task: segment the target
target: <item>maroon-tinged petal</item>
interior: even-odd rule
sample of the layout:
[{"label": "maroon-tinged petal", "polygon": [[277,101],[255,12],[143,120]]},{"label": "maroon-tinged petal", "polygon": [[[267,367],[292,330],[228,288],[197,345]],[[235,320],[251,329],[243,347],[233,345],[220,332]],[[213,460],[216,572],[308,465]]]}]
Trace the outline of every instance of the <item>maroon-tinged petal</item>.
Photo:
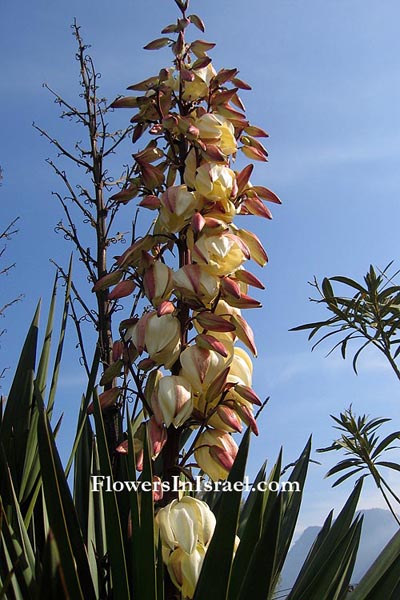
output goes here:
[{"label": "maroon-tinged petal", "polygon": [[[250,349],[254,356],[257,356],[257,349],[255,343],[254,334],[251,328],[245,319],[241,315],[237,314],[231,316],[231,321],[236,327],[236,334],[239,339]],[[246,296],[247,300],[250,297]],[[256,299],[253,301],[257,303]],[[241,298],[243,300],[243,294]]]},{"label": "maroon-tinged petal", "polygon": [[251,126],[246,127],[244,130],[248,135],[256,137],[269,137],[269,134],[262,129],[256,126]]},{"label": "maroon-tinged petal", "polygon": [[242,425],[236,411],[229,407],[225,405],[219,405],[216,412],[222,421],[232,429],[240,434],[242,431]]},{"label": "maroon-tinged petal", "polygon": [[226,367],[226,368],[222,370],[212,382],[208,388],[206,394],[206,403],[211,402],[220,396],[226,387],[226,381],[230,371],[230,367]]},{"label": "maroon-tinged petal", "polygon": [[253,389],[247,386],[245,386],[241,384],[235,384],[234,386],[235,392],[245,400],[257,406],[261,406],[263,404],[262,403],[260,399]]},{"label": "maroon-tinged petal", "polygon": [[246,146],[241,146],[240,149],[244,155],[252,160],[256,160],[260,161],[267,162],[267,158],[263,152],[256,148],[245,145]]},{"label": "maroon-tinged petal", "polygon": [[137,204],[140,206],[151,210],[155,210],[159,209],[160,205],[160,201],[158,197],[154,195],[147,195],[147,196]]},{"label": "maroon-tinged petal", "polygon": [[168,314],[172,314],[175,310],[175,305],[170,301],[164,301],[158,306],[157,310],[157,314],[159,317]]},{"label": "maroon-tinged petal", "polygon": [[244,202],[244,204],[250,214],[257,216],[262,216],[260,217],[266,218],[270,220],[273,218],[271,212],[257,196],[253,196],[255,197],[247,198]]},{"label": "maroon-tinged petal", "polygon": [[191,14],[193,15],[189,15],[188,18],[192,24],[193,23],[200,31],[204,32],[205,31],[205,27],[204,23],[201,18],[196,15],[197,14]]},{"label": "maroon-tinged petal", "polygon": [[236,87],[240,89],[247,90],[247,91],[252,89],[252,88],[249,84],[238,78],[234,77],[232,80],[232,84]]},{"label": "maroon-tinged petal", "polygon": [[154,40],[153,40],[143,47],[143,49],[148,50],[156,50],[161,48],[164,47],[170,43],[170,40],[167,38],[158,38]]},{"label": "maroon-tinged petal", "polygon": [[126,280],[117,284],[115,288],[109,293],[108,298],[109,300],[113,300],[118,299],[129,296],[134,290],[136,288],[136,284],[131,280]]},{"label": "maroon-tinged petal", "polygon": [[220,446],[212,445],[209,450],[211,457],[215,460],[225,469],[229,472],[232,467],[234,462],[234,458],[225,450],[219,447]]},{"label": "maroon-tinged petal", "polygon": [[137,97],[131,96],[126,96],[128,97],[124,97],[118,98],[111,103],[110,108],[137,108]]},{"label": "maroon-tinged petal", "polygon": [[264,266],[268,261],[268,257],[258,237],[252,232],[242,229],[240,229],[238,233],[239,236],[249,249],[250,254],[251,258],[261,266]]},{"label": "maroon-tinged petal", "polygon": [[191,220],[191,226],[195,234],[199,234],[202,230],[206,224],[206,220],[200,212],[196,212],[193,216]]},{"label": "maroon-tinged petal", "polygon": [[124,345],[122,341],[123,340],[118,340],[113,343],[112,352],[112,361],[115,362],[119,359],[122,358],[124,350]]},{"label": "maroon-tinged petal", "polygon": [[256,276],[250,272],[243,269],[238,269],[235,273],[235,278],[240,281],[247,284],[257,288],[260,289],[265,289],[265,287],[263,283]]},{"label": "maroon-tinged petal", "polygon": [[232,306],[236,308],[244,309],[257,308],[261,308],[262,304],[257,300],[251,297],[246,294],[241,294],[240,300],[230,296],[226,296],[226,301]]},{"label": "maroon-tinged petal", "polygon": [[241,290],[239,285],[234,279],[227,277],[222,277],[220,281],[221,281],[221,288],[225,296],[231,296],[234,298],[241,299]]},{"label": "maroon-tinged petal", "polygon": [[278,204],[282,204],[282,203],[278,196],[273,192],[267,188],[263,186],[254,186],[253,189],[256,194],[265,200]]},{"label": "maroon-tinged petal", "polygon": [[237,176],[238,194],[239,195],[245,190],[250,178],[252,172],[254,167],[254,165],[250,164],[245,167]]},{"label": "maroon-tinged petal", "polygon": [[100,278],[94,285],[91,292],[97,292],[108,288],[113,285],[117,284],[121,279],[123,275],[123,271],[118,270],[107,274]]},{"label": "maroon-tinged petal", "polygon": [[213,336],[208,334],[198,334],[195,339],[196,344],[201,348],[212,350],[216,352],[225,358],[229,356],[226,348],[224,344]]},{"label": "maroon-tinged petal", "polygon": [[[98,397],[101,410],[103,412],[107,411],[110,408],[114,407],[119,396],[121,392],[121,387],[115,387],[106,391],[101,393]],[[87,414],[93,414],[94,406],[91,402],[87,409]]]},{"label": "maroon-tinged petal", "polygon": [[234,325],[224,318],[210,311],[202,311],[197,314],[195,318],[198,324],[205,329],[217,332],[230,332],[235,330],[235,325]]},{"label": "maroon-tinged petal", "polygon": [[258,436],[259,432],[257,424],[255,419],[250,409],[246,406],[237,402],[236,408],[241,418],[251,429],[254,434]]}]

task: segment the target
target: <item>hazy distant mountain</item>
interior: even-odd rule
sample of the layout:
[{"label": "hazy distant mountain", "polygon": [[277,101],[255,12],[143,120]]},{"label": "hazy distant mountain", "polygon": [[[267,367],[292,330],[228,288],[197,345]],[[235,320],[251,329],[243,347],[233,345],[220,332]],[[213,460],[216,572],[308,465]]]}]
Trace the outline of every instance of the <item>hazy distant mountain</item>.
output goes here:
[{"label": "hazy distant mountain", "polygon": [[[364,516],[361,538],[356,562],[352,578],[352,583],[357,583],[387,543],[396,532],[398,528],[394,519],[390,512],[382,509],[369,509],[362,512]],[[282,574],[281,582],[279,588],[283,591],[293,586],[302,565],[320,529],[318,526],[311,526],[305,530],[293,546],[288,555]]]}]

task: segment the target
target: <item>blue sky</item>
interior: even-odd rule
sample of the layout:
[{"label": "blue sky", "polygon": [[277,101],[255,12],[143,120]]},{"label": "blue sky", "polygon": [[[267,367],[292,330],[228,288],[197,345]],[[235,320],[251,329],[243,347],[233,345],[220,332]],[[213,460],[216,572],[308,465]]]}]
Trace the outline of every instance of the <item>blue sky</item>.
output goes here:
[{"label": "blue sky", "polygon": [[[245,3],[238,0],[192,0],[191,8],[206,21],[205,39],[218,43],[211,55],[216,67],[239,67],[241,77],[253,85],[253,91],[243,94],[249,119],[269,132],[269,163],[258,165],[251,181],[271,188],[283,199],[282,207],[273,207],[274,221],[253,220],[247,224],[261,236],[271,261],[261,275],[268,288],[262,297],[264,308],[248,316],[256,334],[260,354],[255,364],[255,388],[261,396],[272,396],[261,420],[261,435],[253,443],[248,473],[252,474],[267,456],[271,464],[283,444],[287,463],[295,459],[312,432],[315,448],[329,444],[333,435],[328,414],[345,409],[352,402],[356,411],[399,418],[398,382],[378,355],[369,352],[360,361],[360,374],[357,378],[337,354],[325,359],[323,349],[311,353],[305,334],[287,332],[292,327],[319,317],[318,307],[308,302],[310,278],[343,274],[360,279],[371,263],[381,267],[398,257],[400,120],[399,35],[400,6],[396,0],[249,0]],[[69,27],[76,16],[102,77],[101,93],[111,100],[129,85],[154,73],[171,62],[169,51],[145,52],[141,48],[177,17],[173,0],[95,2],[71,0],[63,3],[40,0],[16,3],[5,0],[2,9],[0,52],[2,58],[1,97],[2,145],[0,159],[5,178],[0,193],[2,224],[20,215],[20,233],[9,246],[8,255],[18,266],[2,285],[1,297],[7,299],[23,291],[26,300],[10,310],[4,323],[9,332],[1,341],[0,365],[13,365],[38,297],[48,298],[54,273],[49,257],[65,264],[70,248],[53,230],[62,213],[50,192],[62,187],[44,161],[55,152],[32,128],[33,120],[59,138],[71,143],[76,132],[58,118],[57,108],[41,85],[44,81],[61,94],[74,99],[78,91],[74,41]],[[323,476],[329,465],[326,457],[322,467],[312,466],[299,526],[320,523],[331,507],[339,508],[351,488],[351,483],[333,493]],[[64,451],[70,444],[84,379],[75,359],[72,329],[60,387],[58,410],[65,413],[60,443]],[[383,506],[373,487],[366,486],[361,503],[362,507]],[[113,164],[117,176],[132,151],[128,143]],[[129,113],[124,111],[114,114],[117,127],[128,122]],[[127,230],[133,214],[126,212]]]}]

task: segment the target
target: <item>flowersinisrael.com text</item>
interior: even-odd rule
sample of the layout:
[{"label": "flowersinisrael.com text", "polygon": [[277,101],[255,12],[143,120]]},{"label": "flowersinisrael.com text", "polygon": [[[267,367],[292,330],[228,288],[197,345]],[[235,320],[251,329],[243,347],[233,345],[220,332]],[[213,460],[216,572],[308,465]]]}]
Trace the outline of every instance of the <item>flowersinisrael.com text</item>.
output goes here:
[{"label": "flowersinisrael.com text", "polygon": [[113,481],[110,476],[95,475],[97,476],[91,476],[91,487],[93,492],[99,492],[102,490],[106,492],[121,492],[125,489],[129,491],[136,492],[140,491],[147,492],[182,492],[195,493],[217,491],[227,492],[234,491],[242,492],[267,491],[277,492],[279,491],[292,493],[301,491],[299,482],[294,481],[270,482],[263,481],[255,483],[250,482],[249,477],[246,475],[243,481],[231,482],[227,480],[212,482],[214,481],[206,481],[198,475],[193,482],[187,481],[182,481],[179,476],[173,476],[171,481],[155,481],[119,480]]}]

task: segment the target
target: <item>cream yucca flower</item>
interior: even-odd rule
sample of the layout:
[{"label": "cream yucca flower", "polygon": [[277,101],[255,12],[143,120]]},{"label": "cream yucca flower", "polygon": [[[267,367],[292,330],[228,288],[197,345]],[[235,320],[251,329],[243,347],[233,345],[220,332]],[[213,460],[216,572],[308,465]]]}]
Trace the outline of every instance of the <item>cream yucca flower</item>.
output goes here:
[{"label": "cream yucca flower", "polygon": [[216,144],[225,155],[230,155],[236,152],[237,148],[233,125],[224,117],[215,113],[206,113],[195,120],[195,126],[199,131],[199,135],[200,139],[207,143]]},{"label": "cream yucca flower", "polygon": [[218,293],[219,289],[219,278],[209,273],[200,265],[192,264],[182,267],[174,273],[173,280],[175,289],[179,291],[186,300],[200,302],[200,304],[207,305],[214,300]]},{"label": "cream yucca flower", "polygon": [[145,343],[149,357],[158,364],[163,364],[166,368],[170,368],[175,362],[179,356],[181,345],[181,329],[179,320],[171,314],[164,315],[159,318],[155,313],[147,321],[145,333]]},{"label": "cream yucca flower", "polygon": [[140,355],[145,348],[151,359],[158,364],[163,364],[166,368],[170,368],[178,358],[181,347],[181,330],[179,320],[171,314],[168,314],[158,317],[156,311],[144,313],[137,323],[126,331],[125,338],[126,341],[131,340]]},{"label": "cream yucca flower", "polygon": [[156,517],[156,523],[159,528],[162,543],[167,546],[172,550],[179,546],[189,554],[194,551],[198,542],[207,546],[212,537],[215,526],[215,517],[206,503],[191,496],[185,496],[180,500],[174,500],[165,507],[159,510]]},{"label": "cream yucca flower", "polygon": [[241,384],[250,388],[252,384],[253,363],[247,352],[240,347],[235,346],[233,352],[233,357],[230,365],[230,369],[228,377],[228,382]]},{"label": "cream yucca flower", "polygon": [[159,530],[162,546],[163,559],[167,566],[171,578],[173,582],[185,598],[193,598],[206,550],[214,532],[216,521],[215,516],[205,502],[189,496],[184,496],[180,501],[174,500],[164,508],[160,509],[155,518],[156,532],[157,539]]},{"label": "cream yucca flower", "polygon": [[145,272],[143,279],[144,288],[146,295],[156,308],[161,302],[169,297],[172,289],[172,270],[166,265],[160,261],[155,261]]},{"label": "cream yucca flower", "polygon": [[205,269],[212,274],[222,276],[231,274],[239,268],[246,259],[240,246],[231,236],[223,233],[219,235],[202,235],[195,244],[193,250],[193,260],[197,263],[204,266]]},{"label": "cream yucca flower", "polygon": [[206,216],[220,220],[227,224],[231,224],[234,218],[240,210],[240,206],[238,209],[235,205],[231,200],[224,199],[223,202],[217,201],[213,202],[212,207],[207,207]]},{"label": "cream yucca flower", "polygon": [[191,384],[193,391],[197,393],[204,393],[210,385],[215,379],[229,364],[231,357],[225,358],[213,350],[198,347],[197,345],[187,346],[180,356],[181,368],[181,375],[185,377]]},{"label": "cream yucca flower", "polygon": [[194,595],[197,583],[205,556],[206,550],[202,544],[198,544],[193,552],[188,554],[179,547],[170,554],[168,558],[167,565],[168,571],[172,581],[177,588],[181,591],[183,597],[191,599]]},{"label": "cream yucca flower", "polygon": [[209,92],[209,84],[211,80],[217,73],[210,62],[206,67],[193,71],[194,77],[193,81],[183,81],[183,92],[182,96],[185,101],[194,101],[206,97]]},{"label": "cream yucca flower", "polygon": [[197,169],[194,184],[195,189],[203,196],[207,199],[213,201],[218,201],[222,202],[229,200],[235,191],[236,181],[236,177],[234,171],[228,167],[224,165],[212,163],[204,163],[199,167]]},{"label": "cream yucca flower", "polygon": [[195,452],[196,461],[201,469],[214,481],[223,480],[227,478],[238,451],[237,445],[230,434],[225,431],[216,429],[209,429],[201,433],[196,443]]},{"label": "cream yucca flower", "polygon": [[159,378],[157,387],[152,396],[151,405],[156,419],[158,423],[164,423],[167,428],[172,424],[176,427],[181,426],[191,415],[193,408],[192,392],[190,383],[184,377],[172,375]]},{"label": "cream yucca flower", "polygon": [[190,219],[194,213],[198,205],[198,201],[194,193],[189,191],[186,185],[170,186],[160,197],[160,204],[159,221],[162,227],[170,233],[174,233],[180,231]]}]

